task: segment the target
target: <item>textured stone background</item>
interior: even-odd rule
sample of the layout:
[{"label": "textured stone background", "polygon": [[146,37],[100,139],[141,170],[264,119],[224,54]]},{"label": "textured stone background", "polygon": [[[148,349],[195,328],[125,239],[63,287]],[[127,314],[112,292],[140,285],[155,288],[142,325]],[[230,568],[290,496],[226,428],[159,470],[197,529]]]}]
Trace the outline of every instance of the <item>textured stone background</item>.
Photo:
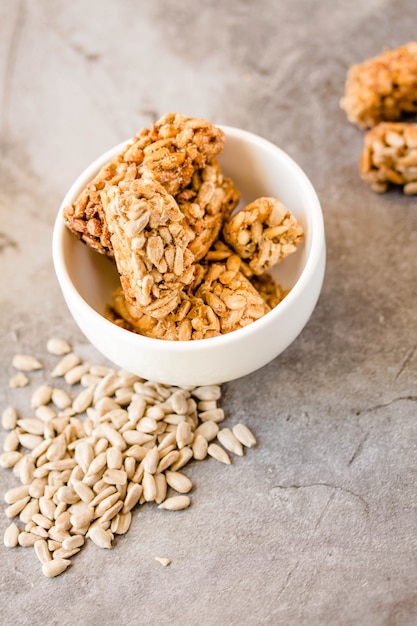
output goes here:
[{"label": "textured stone background", "polygon": [[[296,159],[310,177],[321,199],[326,224],[328,260],[323,292],[308,326],[288,350],[260,371],[224,386],[223,405],[232,424],[242,419],[256,433],[260,446],[227,468],[211,460],[187,469],[196,484],[192,508],[181,514],[169,514],[148,505],[136,514],[130,532],[109,552],[88,544],[64,575],[51,581],[43,577],[33,550],[0,548],[0,607],[2,623],[54,626],[119,624],[254,625],[408,625],[417,624],[416,484],[416,385],[417,201],[394,190],[378,197],[359,178],[357,165],[363,133],[348,123],[338,105],[349,65],[416,38],[416,0],[312,0],[276,1],[106,0],[0,0],[0,281],[0,402],[23,407],[41,375],[34,375],[31,387],[19,392],[9,389],[12,355],[19,350],[43,355],[49,335],[65,336],[94,363],[101,359],[73,323],[60,294],[51,262],[51,233],[56,212],[66,189],[92,159],[168,111],[175,110],[253,131],[276,143]],[[1,492],[15,484],[12,473],[0,471]],[[171,567],[163,568],[153,558],[160,555],[172,558]]]}]

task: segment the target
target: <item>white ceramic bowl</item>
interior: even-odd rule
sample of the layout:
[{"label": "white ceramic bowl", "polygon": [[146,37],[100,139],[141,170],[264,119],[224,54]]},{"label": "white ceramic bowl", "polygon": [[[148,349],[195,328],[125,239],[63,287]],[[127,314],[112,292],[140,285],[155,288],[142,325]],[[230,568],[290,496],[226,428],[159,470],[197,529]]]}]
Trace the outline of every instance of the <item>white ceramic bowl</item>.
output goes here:
[{"label": "white ceramic bowl", "polygon": [[113,262],[95,252],[73,236],[65,226],[62,217],[63,207],[75,200],[82,188],[108,160],[120,150],[122,144],[108,151],[88,167],[69,189],[58,212],[53,235],[53,258],[56,274],[68,307],[80,329],[94,346],[117,366],[150,380],[176,385],[197,385],[221,383],[244,376],[262,367],[280,354],[295,340],[306,324],[316,304],[322,286],[325,266],[325,240],[322,212],[318,198],[309,180],[300,168],[287,154],[267,140],[243,130],[223,126],[226,136],[225,146],[219,158],[224,174],[232,178],[241,195],[240,207],[263,195],[277,197],[292,211],[305,229],[305,240],[296,251],[274,269],[274,276],[284,288],[292,288],[281,303],[260,319],[246,327],[222,336],[195,341],[177,342],[147,338],[122,329],[105,319],[103,313],[119,280]]}]

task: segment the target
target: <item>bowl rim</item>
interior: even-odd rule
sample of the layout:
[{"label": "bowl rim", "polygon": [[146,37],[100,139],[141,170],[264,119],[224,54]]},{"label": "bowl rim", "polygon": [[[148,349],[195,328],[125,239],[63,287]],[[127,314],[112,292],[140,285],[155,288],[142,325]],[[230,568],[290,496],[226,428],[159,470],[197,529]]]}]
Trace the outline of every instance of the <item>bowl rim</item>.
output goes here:
[{"label": "bowl rim", "polygon": [[259,319],[244,327],[223,335],[199,340],[171,341],[143,336],[118,326],[106,318],[92,307],[80,294],[72,282],[64,258],[63,238],[71,234],[65,225],[62,215],[64,207],[74,199],[100,168],[128,143],[132,138],[119,143],[106,151],[86,167],[70,186],[59,208],[53,229],[52,244],[52,254],[56,275],[65,299],[70,299],[93,323],[97,324],[97,317],[105,330],[122,340],[127,338],[127,332],[133,348],[148,348],[163,349],[174,355],[178,353],[192,353],[201,350],[201,341],[204,341],[205,349],[215,349],[219,346],[231,345],[240,339],[255,333],[270,322],[271,318],[278,316],[291,306],[294,301],[298,299],[308,285],[319,263],[325,247],[324,223],[322,210],[318,196],[310,180],[302,169],[289,154],[270,141],[249,131],[230,126],[217,125],[229,136],[257,144],[276,153],[295,174],[304,190],[303,197],[308,197],[308,214],[310,247],[307,251],[304,265],[299,276],[287,295],[279,304]]}]

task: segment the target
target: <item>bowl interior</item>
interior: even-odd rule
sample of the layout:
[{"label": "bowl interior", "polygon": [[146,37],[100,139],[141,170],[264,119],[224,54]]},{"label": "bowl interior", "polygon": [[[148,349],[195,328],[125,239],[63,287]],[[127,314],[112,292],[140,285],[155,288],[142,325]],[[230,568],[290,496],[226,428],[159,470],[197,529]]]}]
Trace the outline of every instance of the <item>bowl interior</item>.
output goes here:
[{"label": "bowl interior", "polygon": [[[294,214],[305,230],[306,235],[305,240],[298,248],[296,252],[288,257],[271,272],[284,289],[290,289],[295,285],[303,270],[310,250],[313,238],[313,220],[308,204],[308,195],[305,188],[307,181],[301,186],[299,178],[304,176],[299,167],[281,150],[269,142],[247,132],[223,126],[226,134],[225,146],[219,158],[224,175],[230,177],[241,194],[241,199],[236,211],[261,196],[271,196],[280,199]],[[68,277],[79,294],[97,313],[103,314],[107,305],[111,302],[112,293],[120,283],[117,271],[113,262],[106,257],[90,249],[75,238],[67,229],[63,227],[62,240],[62,254]],[[63,206],[74,200],[86,183],[90,180],[103,164],[119,151],[118,146],[101,157],[74,183],[63,202]],[[61,210],[56,221],[62,221]]]}]

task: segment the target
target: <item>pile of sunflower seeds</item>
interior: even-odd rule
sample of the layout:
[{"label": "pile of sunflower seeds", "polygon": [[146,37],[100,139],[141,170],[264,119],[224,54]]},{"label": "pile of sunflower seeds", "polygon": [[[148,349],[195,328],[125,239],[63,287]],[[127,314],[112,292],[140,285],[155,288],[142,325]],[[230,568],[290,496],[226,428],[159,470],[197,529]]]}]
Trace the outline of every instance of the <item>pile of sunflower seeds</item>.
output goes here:
[{"label": "pile of sunflower seeds", "polygon": [[[20,483],[5,493],[6,515],[12,521],[4,533],[4,545],[9,548],[33,546],[45,576],[54,577],[65,571],[88,538],[101,548],[110,549],[115,535],[125,534],[130,528],[133,509],[147,502],[155,502],[161,510],[178,511],[189,507],[192,482],[181,470],[191,460],[202,460],[209,456],[225,464],[231,464],[231,455],[243,456],[245,448],[256,446],[255,436],[244,424],[236,424],[232,429],[219,426],[226,416],[218,404],[221,394],[221,386],[178,387],[147,381],[126,371],[90,364],[77,355],[65,340],[54,338],[47,342],[47,353],[59,357],[50,374],[50,380],[37,387],[30,397],[30,414],[23,417],[10,405],[1,414],[2,427],[8,431],[0,458],[0,466],[11,470]],[[18,371],[10,380],[10,387],[27,387],[31,371],[43,369],[43,363],[32,355],[16,354],[11,364]],[[157,557],[165,565],[171,561]],[[55,379],[61,379],[59,387]]]}]

